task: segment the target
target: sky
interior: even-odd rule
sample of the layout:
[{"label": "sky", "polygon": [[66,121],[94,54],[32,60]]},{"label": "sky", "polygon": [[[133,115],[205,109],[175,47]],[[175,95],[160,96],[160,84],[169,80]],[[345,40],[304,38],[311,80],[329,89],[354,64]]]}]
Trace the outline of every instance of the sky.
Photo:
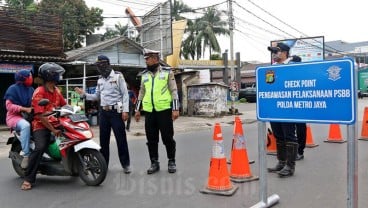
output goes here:
[{"label": "sky", "polygon": [[[266,47],[270,45],[270,41],[306,37],[324,36],[325,42],[339,40],[351,43],[356,42],[368,41],[368,28],[366,25],[366,4],[364,0],[336,1],[312,0],[305,1],[287,0],[238,0],[233,2],[233,7],[235,24],[233,49],[234,54],[240,51],[241,61],[252,61],[269,62],[270,58],[270,54]],[[85,0],[88,7],[98,7],[104,10],[103,16],[112,18],[105,18],[105,27],[113,28],[115,23],[119,22],[125,25],[128,20],[124,12],[126,7],[130,7],[137,16],[143,15],[165,0]],[[227,10],[226,0],[181,0],[193,9],[216,5],[218,9]],[[226,49],[230,51],[230,37],[219,37],[220,45],[223,53]],[[103,33],[103,29],[95,33]],[[193,13],[187,17],[193,17]],[[227,16],[222,16],[226,20]]]}]

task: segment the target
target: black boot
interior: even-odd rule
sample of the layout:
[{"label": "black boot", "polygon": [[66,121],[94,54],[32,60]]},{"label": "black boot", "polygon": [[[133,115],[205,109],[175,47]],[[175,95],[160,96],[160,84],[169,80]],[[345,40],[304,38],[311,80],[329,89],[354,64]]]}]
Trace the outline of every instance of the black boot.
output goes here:
[{"label": "black boot", "polygon": [[176,172],[176,168],[175,159],[169,159],[168,164],[168,172],[171,173],[175,173]]},{"label": "black boot", "polygon": [[278,162],[275,167],[272,168],[268,168],[268,171],[271,172],[276,172],[282,170],[283,168],[286,164],[286,145],[285,141],[278,141],[276,142],[277,148],[277,156]]},{"label": "black boot", "polygon": [[293,175],[295,170],[295,162],[297,154],[298,147],[298,143],[296,142],[287,142],[286,145],[287,156],[287,160],[286,164],[283,169],[279,172],[279,176],[282,177],[288,177]]},{"label": "black boot", "polygon": [[157,159],[151,159],[151,167],[147,170],[147,174],[152,174],[159,171],[160,169],[159,163]]}]

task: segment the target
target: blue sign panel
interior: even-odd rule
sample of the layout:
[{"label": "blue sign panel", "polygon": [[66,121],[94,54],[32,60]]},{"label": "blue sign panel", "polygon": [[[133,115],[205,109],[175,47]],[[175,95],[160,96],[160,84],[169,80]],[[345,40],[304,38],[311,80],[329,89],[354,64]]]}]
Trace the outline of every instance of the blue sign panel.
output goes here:
[{"label": "blue sign panel", "polygon": [[256,68],[257,90],[257,119],[261,121],[296,122],[319,123],[330,123],[351,124],[355,122],[356,116],[356,97],[355,80],[354,63],[352,59],[340,59],[333,60],[314,62],[274,65]]}]

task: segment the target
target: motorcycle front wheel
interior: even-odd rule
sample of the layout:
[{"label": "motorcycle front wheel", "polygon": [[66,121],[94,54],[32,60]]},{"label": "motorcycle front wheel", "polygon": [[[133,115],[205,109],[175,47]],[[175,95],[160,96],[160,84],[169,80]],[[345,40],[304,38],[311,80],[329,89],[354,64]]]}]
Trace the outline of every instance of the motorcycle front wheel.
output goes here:
[{"label": "motorcycle front wheel", "polygon": [[79,159],[78,169],[79,175],[81,179],[86,185],[93,186],[97,186],[101,184],[105,179],[107,174],[107,165],[105,160],[102,154],[98,151],[94,149],[82,149],[79,153],[80,156]]}]

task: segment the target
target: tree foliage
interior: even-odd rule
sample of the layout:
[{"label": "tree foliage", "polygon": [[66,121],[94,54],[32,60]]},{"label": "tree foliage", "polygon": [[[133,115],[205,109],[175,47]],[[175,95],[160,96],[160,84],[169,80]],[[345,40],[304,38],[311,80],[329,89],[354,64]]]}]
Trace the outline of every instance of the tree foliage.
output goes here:
[{"label": "tree foliage", "polygon": [[102,9],[92,7],[91,9],[88,8],[83,0],[42,0],[38,7],[40,12],[60,15],[62,19],[63,28],[64,50],[66,51],[82,47],[85,36],[89,35],[94,33],[95,29],[103,25]]},{"label": "tree foliage", "polygon": [[30,11],[56,15],[60,16],[62,20],[63,31],[63,35],[64,51],[75,49],[81,47],[84,41],[86,35],[89,35],[95,32],[95,29],[101,27],[103,24],[103,19],[102,14],[103,10],[99,8],[88,8],[84,1],[85,0],[43,0],[38,4],[34,4],[32,0],[6,0],[7,5],[12,8],[20,10],[26,10]]},{"label": "tree foliage", "polygon": [[[187,26],[185,32],[185,38],[182,43],[181,54],[185,59],[201,59],[206,50],[210,51],[209,52],[209,56],[211,59],[212,52],[221,53],[221,49],[217,37],[221,35],[228,35],[230,32],[227,27],[228,25],[227,21],[223,20],[224,12],[220,11],[213,7],[211,7],[204,10],[204,14],[201,16],[192,20],[187,20]],[[173,19],[177,20],[184,18],[182,14],[185,12],[194,12],[194,10],[180,1],[174,0],[172,9],[172,13]]]},{"label": "tree foliage", "polygon": [[128,24],[124,25],[123,26],[120,22],[116,24],[115,25],[115,29],[106,28],[106,32],[104,34],[102,39],[105,40],[120,36],[127,36],[128,26]]},{"label": "tree foliage", "polygon": [[181,20],[186,18],[181,15],[182,13],[191,12],[193,11],[189,6],[185,4],[180,0],[174,0],[172,4],[172,8],[171,13],[173,21],[174,20]]}]

